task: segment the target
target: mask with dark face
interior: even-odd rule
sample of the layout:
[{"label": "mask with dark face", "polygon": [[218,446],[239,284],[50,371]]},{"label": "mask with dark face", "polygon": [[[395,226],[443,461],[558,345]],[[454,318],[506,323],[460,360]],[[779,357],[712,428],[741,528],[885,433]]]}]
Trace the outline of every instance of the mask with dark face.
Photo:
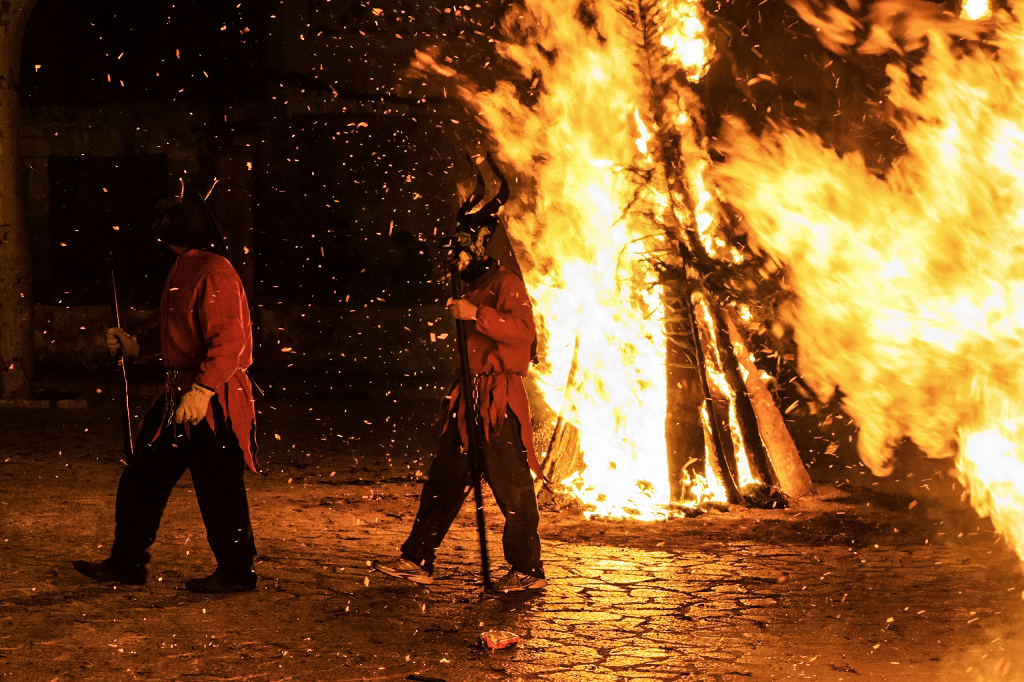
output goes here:
[{"label": "mask with dark face", "polygon": [[165,198],[157,203],[157,217],[153,227],[157,241],[166,245],[175,245],[191,249],[204,250],[226,256],[226,250],[223,239],[210,208],[199,194],[192,188],[183,189],[182,195]]},{"label": "mask with dark face", "polygon": [[456,217],[456,226],[454,234],[442,244],[442,248],[451,251],[453,259],[469,260],[461,272],[461,278],[465,281],[472,281],[485,272],[494,262],[486,253],[487,246],[499,225],[499,211],[509,197],[509,185],[488,152],[486,159],[491,169],[500,182],[499,190],[492,199],[475,211],[470,211],[486,196],[485,184],[483,176],[478,169],[475,189],[459,210]]}]

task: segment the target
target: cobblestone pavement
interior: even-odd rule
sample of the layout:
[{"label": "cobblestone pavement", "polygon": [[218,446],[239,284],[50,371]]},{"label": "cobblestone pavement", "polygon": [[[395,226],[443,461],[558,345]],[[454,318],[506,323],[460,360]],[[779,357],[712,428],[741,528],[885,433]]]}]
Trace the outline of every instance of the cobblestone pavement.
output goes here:
[{"label": "cobblestone pavement", "polygon": [[[417,414],[398,418],[382,404],[329,405],[265,401],[260,407],[265,475],[248,480],[262,577],[254,594],[206,597],[184,591],[184,579],[209,572],[213,563],[187,475],[173,495],[154,551],[150,582],[144,587],[115,587],[90,582],[70,568],[74,558],[103,558],[109,545],[117,474],[117,414],[104,404],[85,410],[0,409],[0,677],[16,680],[559,680],[1024,680],[1024,605],[1019,561],[987,524],[960,502],[955,483],[940,477],[880,483],[851,468],[863,481],[821,481],[815,493],[780,511],[737,508],[659,522],[585,520],[574,510],[543,510],[541,531],[550,586],[536,594],[488,595],[480,587],[476,534],[469,504],[442,546],[434,585],[414,586],[369,570],[368,559],[393,557],[412,521],[431,438]],[[514,632],[522,641],[507,650],[482,649],[479,636],[488,629]],[[492,566],[501,572],[499,512],[487,503]]]}]

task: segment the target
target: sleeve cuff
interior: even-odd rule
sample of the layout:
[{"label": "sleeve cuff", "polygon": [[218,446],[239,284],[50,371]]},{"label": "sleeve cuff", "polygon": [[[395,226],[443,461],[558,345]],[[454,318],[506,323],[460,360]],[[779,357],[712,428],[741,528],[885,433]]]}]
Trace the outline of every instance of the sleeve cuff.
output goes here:
[{"label": "sleeve cuff", "polygon": [[194,390],[197,390],[204,394],[206,397],[210,397],[214,395],[215,391],[208,387],[198,383],[193,383],[191,388]]}]

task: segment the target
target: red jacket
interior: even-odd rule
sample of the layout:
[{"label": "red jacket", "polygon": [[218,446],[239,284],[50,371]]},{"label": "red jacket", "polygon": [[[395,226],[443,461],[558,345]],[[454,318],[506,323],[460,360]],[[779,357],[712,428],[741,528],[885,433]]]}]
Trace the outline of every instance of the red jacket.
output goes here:
[{"label": "red jacket", "polygon": [[[531,469],[540,477],[541,471],[535,454],[529,403],[523,379],[530,367],[533,341],[536,333],[531,301],[522,280],[505,267],[498,265],[467,285],[463,298],[477,307],[476,320],[465,323],[470,369],[479,397],[479,406],[486,438],[501,428],[508,409],[515,414],[521,425],[521,438]],[[461,402],[461,368],[457,366],[452,389],[448,398],[448,414],[457,411],[459,428],[464,446],[468,447],[467,426]]]},{"label": "red jacket", "polygon": [[[161,347],[164,365],[169,369],[178,371],[176,381],[178,394],[188,390],[194,382],[213,390],[222,406],[227,424],[236,436],[248,466],[256,472],[255,415],[251,385],[245,370],[251,365],[253,344],[247,299],[240,279],[228,260],[219,255],[199,250],[189,250],[177,258],[167,278],[160,306]],[[207,423],[214,429],[212,406],[207,413]]]}]

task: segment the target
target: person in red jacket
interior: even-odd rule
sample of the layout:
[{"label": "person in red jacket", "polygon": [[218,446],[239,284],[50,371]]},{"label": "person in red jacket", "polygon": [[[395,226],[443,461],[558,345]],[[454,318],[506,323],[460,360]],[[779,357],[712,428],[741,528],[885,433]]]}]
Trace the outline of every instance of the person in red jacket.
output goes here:
[{"label": "person in red jacket", "polygon": [[[155,226],[158,239],[177,254],[163,291],[160,308],[160,343],[163,362],[167,370],[167,390],[145,414],[133,453],[121,475],[116,495],[114,540],[109,558],[99,562],[75,561],[74,568],[97,581],[142,585],[147,580],[149,556],[169,495],[185,470],[189,470],[217,568],[209,577],[187,580],[186,588],[199,594],[253,591],[259,578],[252,567],[256,553],[244,480],[245,468],[256,471],[255,418],[251,387],[246,371],[252,361],[252,337],[248,305],[242,282],[224,254],[223,243],[208,206],[195,191],[184,191],[182,196],[162,201],[158,206],[161,215]],[[113,355],[122,351],[126,357],[138,356],[138,342],[120,327],[108,330],[108,345]]]},{"label": "person in red jacket", "polygon": [[[505,576],[492,585],[499,592],[539,589],[547,584],[541,556],[538,509],[532,472],[541,475],[534,449],[529,403],[523,380],[531,363],[536,332],[531,301],[521,278],[486,255],[486,246],[498,223],[497,210],[508,195],[503,177],[500,195],[475,213],[467,213],[478,192],[462,208],[455,240],[446,246],[454,251],[466,289],[463,297],[448,301],[447,309],[456,320],[464,320],[474,395],[471,400],[482,424],[485,441],[482,472],[506,521],[501,539],[504,556],[511,568]],[[468,416],[456,366],[451,390],[446,399],[446,416],[435,457],[422,490],[419,507],[413,526],[396,560],[372,562],[373,569],[420,584],[432,584],[436,552],[473,486],[468,450]]]}]

